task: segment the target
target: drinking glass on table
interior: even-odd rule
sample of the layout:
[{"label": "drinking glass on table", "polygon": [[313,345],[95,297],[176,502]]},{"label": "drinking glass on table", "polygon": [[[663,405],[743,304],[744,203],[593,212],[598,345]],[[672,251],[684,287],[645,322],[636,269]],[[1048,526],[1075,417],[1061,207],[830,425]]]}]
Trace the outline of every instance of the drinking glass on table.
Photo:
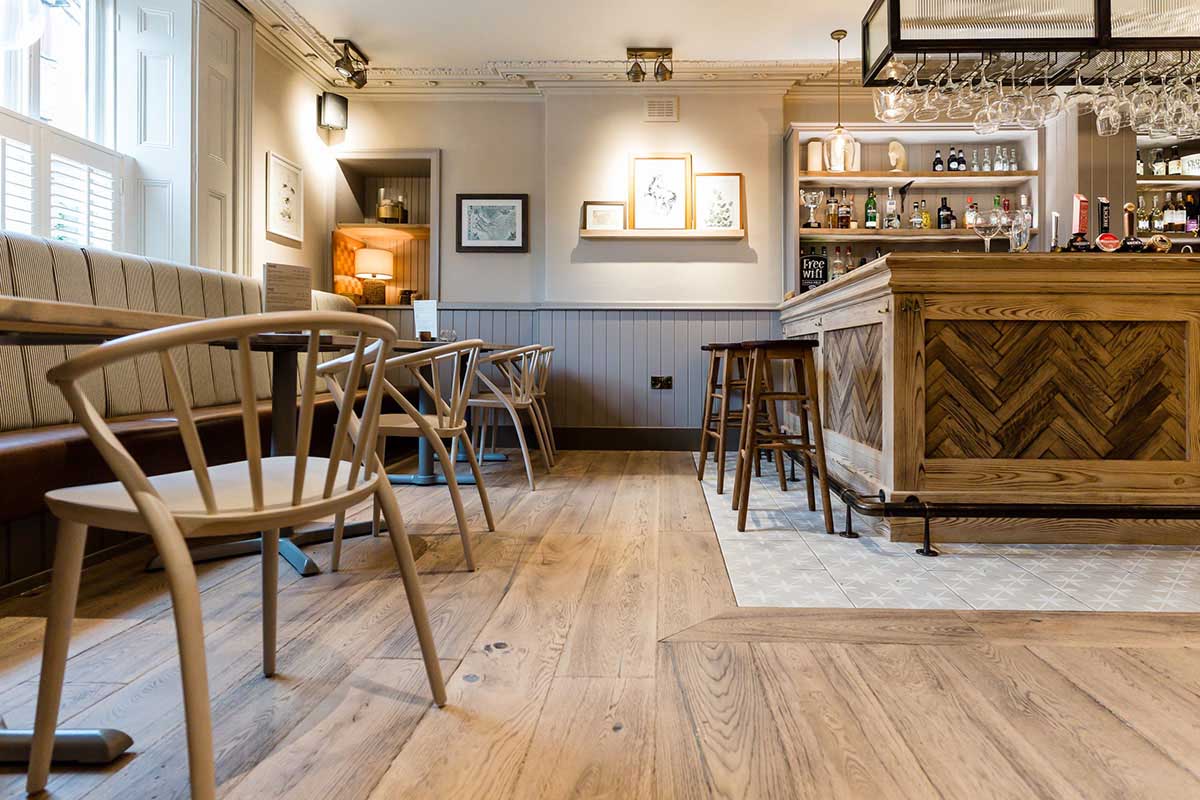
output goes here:
[{"label": "drinking glass on table", "polygon": [[442,342],[454,342],[458,340],[458,335],[456,331],[452,329],[443,329],[439,331],[438,340]]},{"label": "drinking glass on table", "polygon": [[985,244],[985,253],[990,253],[990,241],[1000,232],[1005,216],[1001,209],[982,210],[976,217],[974,228],[975,233],[983,239]]}]

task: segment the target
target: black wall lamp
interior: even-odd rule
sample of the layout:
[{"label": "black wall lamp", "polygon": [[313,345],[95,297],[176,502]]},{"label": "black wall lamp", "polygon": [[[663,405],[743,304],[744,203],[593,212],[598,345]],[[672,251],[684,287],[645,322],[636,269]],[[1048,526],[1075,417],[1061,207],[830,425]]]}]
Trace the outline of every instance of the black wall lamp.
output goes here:
[{"label": "black wall lamp", "polygon": [[626,75],[630,82],[639,83],[644,81],[648,73],[644,64],[651,62],[654,64],[651,74],[657,82],[663,82],[671,80],[673,73],[673,48],[652,48],[628,47],[626,60],[627,64]]},{"label": "black wall lamp", "polygon": [[365,55],[350,39],[334,39],[333,43],[341,47],[343,54],[334,62],[334,69],[346,80],[357,89],[362,89],[367,83],[366,67],[369,63],[369,59]]},{"label": "black wall lamp", "polygon": [[334,130],[345,130],[348,125],[348,98],[329,91],[317,96],[318,126],[325,129]]}]

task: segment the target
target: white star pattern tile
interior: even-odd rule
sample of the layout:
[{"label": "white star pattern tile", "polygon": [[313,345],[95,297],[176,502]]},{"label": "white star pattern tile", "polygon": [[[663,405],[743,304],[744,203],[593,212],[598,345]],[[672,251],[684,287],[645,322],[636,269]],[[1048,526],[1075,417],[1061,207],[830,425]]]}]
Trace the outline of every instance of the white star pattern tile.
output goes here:
[{"label": "white star pattern tile", "polygon": [[[746,532],[736,530],[737,512],[731,509],[733,465],[730,459],[724,494],[716,495],[715,472],[710,463],[702,486],[739,606],[1047,610],[1144,611],[1200,612],[1200,550],[1195,546],[934,543],[942,555],[934,559],[915,555],[916,543],[890,541],[868,533],[870,521],[856,516],[853,523],[861,538],[847,539],[825,533],[823,512],[809,510],[803,483],[789,483],[789,491],[780,491],[773,464],[763,463],[763,475],[752,480]],[[844,530],[846,507],[834,501],[835,530]]]}]

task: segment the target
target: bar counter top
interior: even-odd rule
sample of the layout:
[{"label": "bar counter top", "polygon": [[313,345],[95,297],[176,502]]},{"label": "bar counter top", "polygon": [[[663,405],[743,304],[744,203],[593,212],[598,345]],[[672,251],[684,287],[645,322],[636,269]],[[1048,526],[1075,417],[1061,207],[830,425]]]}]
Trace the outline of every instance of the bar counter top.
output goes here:
[{"label": "bar counter top", "polygon": [[[779,305],[784,336],[818,338],[820,395],[831,473],[858,491],[902,501],[912,494],[928,502],[1200,503],[1200,254],[1006,254],[904,253],[885,256]],[[935,535],[942,541],[1199,543],[1200,522],[1155,520],[960,520],[935,521]],[[920,522],[894,519],[881,525],[894,539],[918,539]]]}]

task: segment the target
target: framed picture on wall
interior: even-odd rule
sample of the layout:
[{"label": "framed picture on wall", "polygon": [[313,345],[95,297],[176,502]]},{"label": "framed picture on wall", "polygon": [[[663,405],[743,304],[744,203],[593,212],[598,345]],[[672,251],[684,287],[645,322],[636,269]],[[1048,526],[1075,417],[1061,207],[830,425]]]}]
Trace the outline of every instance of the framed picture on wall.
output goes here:
[{"label": "framed picture on wall", "polygon": [[624,201],[585,201],[583,210],[584,214],[583,228],[587,230],[624,230],[626,226],[626,205]]},{"label": "framed picture on wall", "polygon": [[686,229],[692,226],[692,159],[689,153],[650,153],[630,156],[629,203],[631,227],[635,229]]},{"label": "framed picture on wall", "polygon": [[507,253],[529,253],[528,194],[457,194],[456,199],[456,252]]},{"label": "framed picture on wall", "polygon": [[745,228],[744,191],[744,176],[739,173],[696,173],[695,178],[694,200],[695,204],[695,228],[699,230],[737,230]]},{"label": "framed picture on wall", "polygon": [[275,153],[268,151],[266,173],[266,233],[299,243],[303,243],[303,171],[300,166]]}]

